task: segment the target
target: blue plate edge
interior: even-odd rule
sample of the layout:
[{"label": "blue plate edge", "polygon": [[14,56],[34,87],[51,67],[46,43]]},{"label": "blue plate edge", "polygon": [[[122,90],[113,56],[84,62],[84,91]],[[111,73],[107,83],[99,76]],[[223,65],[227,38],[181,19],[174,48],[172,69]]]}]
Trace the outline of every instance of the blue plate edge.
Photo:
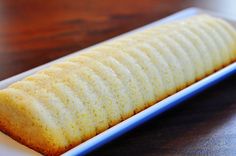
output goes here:
[{"label": "blue plate edge", "polygon": [[[84,155],[91,152],[109,142],[115,139],[129,131],[151,119],[172,108],[184,101],[196,95],[206,89],[212,86],[233,74],[236,73],[236,63],[232,63],[231,65],[227,66],[199,81],[176,93],[160,102],[157,103],[141,112],[122,122],[114,126],[100,134],[85,142],[67,152],[63,154],[63,156]],[[198,8],[192,7],[180,11],[165,18],[157,22],[163,23],[167,21],[172,20],[173,16],[180,16],[186,14],[187,11],[189,16],[194,15],[198,13],[204,13],[205,10]],[[160,105],[161,102],[165,104],[152,112],[147,114],[140,117],[147,109],[149,110],[153,107]],[[146,26],[150,26],[156,22],[151,23]],[[139,28],[133,31],[141,30]],[[209,12],[214,14],[214,12],[206,11]],[[172,97],[175,97],[174,101]],[[176,97],[176,95],[181,95],[179,96]],[[137,118],[136,121],[134,118]],[[134,119],[132,122],[131,119]]]},{"label": "blue plate edge", "polygon": [[[186,93],[182,93],[191,87],[195,85],[195,84],[192,85],[183,90],[172,95],[172,97],[176,96],[175,94],[181,94],[179,98],[177,98],[167,101],[163,100],[157,104],[164,103],[165,103],[165,105],[157,110],[150,113],[144,118],[140,118],[143,120],[138,120],[129,124],[127,124],[122,128],[121,128],[115,132],[106,137],[104,137],[97,142],[91,143],[94,145],[90,145],[83,147],[85,148],[80,148],[80,150],[71,151],[69,154],[65,153],[64,156],[83,155],[87,154],[91,152],[109,142],[119,137],[129,131],[144,123],[149,120],[174,107],[181,104],[181,102],[182,102],[200,93],[206,89],[214,85],[228,77],[236,73],[236,63],[234,63],[229,66],[222,69],[214,74],[209,76],[209,77],[203,79],[196,83],[196,87],[191,91],[187,91]],[[221,72],[225,70],[223,69],[229,69],[222,73]],[[217,76],[214,75],[218,73],[221,73]],[[150,106],[152,107],[146,108],[149,109],[154,106]],[[132,117],[134,117],[139,114],[139,113],[134,116]],[[212,78],[213,79],[206,79],[208,78]],[[227,67],[232,67],[230,68]]]}]

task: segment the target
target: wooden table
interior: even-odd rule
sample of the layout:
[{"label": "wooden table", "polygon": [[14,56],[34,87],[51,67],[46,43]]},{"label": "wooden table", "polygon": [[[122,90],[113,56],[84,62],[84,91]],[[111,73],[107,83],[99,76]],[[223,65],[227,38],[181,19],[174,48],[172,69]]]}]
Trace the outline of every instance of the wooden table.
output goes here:
[{"label": "wooden table", "polygon": [[[81,0],[77,1],[67,0],[48,1],[36,0],[0,0],[0,80],[27,70],[73,52],[141,26],[164,17],[184,8],[192,6],[198,6],[215,10],[233,15],[236,15],[236,2],[232,0],[194,0],[190,1],[186,0],[136,0],[117,1],[105,0],[101,1],[89,0]],[[211,88],[197,96],[185,102],[180,106],[158,117],[116,140],[105,146],[91,153],[91,155],[178,155],[236,155],[236,74],[230,78]]]}]

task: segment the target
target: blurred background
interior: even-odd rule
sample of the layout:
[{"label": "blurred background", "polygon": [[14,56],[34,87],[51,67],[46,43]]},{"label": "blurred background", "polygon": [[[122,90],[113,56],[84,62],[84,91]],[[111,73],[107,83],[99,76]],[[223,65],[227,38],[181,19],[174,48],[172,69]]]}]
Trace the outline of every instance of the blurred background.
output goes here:
[{"label": "blurred background", "polygon": [[157,20],[185,8],[194,6],[208,9],[236,16],[236,0],[148,0],[122,0],[118,1],[110,0],[52,0],[48,1],[38,0],[0,0],[0,81],[8,77],[27,70],[55,59],[112,37]]},{"label": "blurred background", "polygon": [[[73,52],[139,27],[167,16],[180,10],[190,7],[199,7],[226,14],[236,18],[236,0],[115,0],[30,0],[0,0],[0,80],[4,79]],[[232,156],[236,155],[236,79],[235,75],[195,97],[183,103],[176,108],[169,111],[127,134],[92,153],[90,155],[102,156],[111,155],[115,156],[136,155],[149,155],[153,156],[160,155],[165,156],[179,155],[209,156],[207,155],[222,156]]]}]

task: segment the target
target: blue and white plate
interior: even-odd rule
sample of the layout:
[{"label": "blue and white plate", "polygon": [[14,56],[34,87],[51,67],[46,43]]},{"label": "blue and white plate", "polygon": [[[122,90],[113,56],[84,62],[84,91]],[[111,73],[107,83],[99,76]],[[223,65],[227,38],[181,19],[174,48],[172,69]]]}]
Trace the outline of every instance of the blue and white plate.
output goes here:
[{"label": "blue and white plate", "polygon": [[[79,145],[74,148],[63,154],[63,156],[83,155],[89,152],[116,138],[137,126],[171,108],[179,104],[183,101],[187,99],[209,87],[222,80],[228,76],[234,74],[236,71],[236,62],[230,65],[199,81],[179,92],[161,101],[139,113],[113,127],[94,137]],[[236,27],[236,20],[229,16],[217,13],[211,12],[197,8],[188,8],[167,17],[158,21],[152,23],[140,28],[124,34],[120,36],[122,36],[151,27],[172,21],[186,18],[197,14],[206,13],[211,15],[220,17],[230,22],[234,26]],[[40,154],[20,144],[4,134],[0,132],[0,155],[22,156],[29,155],[40,155]],[[20,74],[7,79],[0,82],[0,89],[4,88],[11,84],[44,68],[54,63],[62,60],[63,58],[78,55],[79,52],[84,52],[82,51],[77,52],[51,62]],[[93,46],[100,45],[98,44]]]}]

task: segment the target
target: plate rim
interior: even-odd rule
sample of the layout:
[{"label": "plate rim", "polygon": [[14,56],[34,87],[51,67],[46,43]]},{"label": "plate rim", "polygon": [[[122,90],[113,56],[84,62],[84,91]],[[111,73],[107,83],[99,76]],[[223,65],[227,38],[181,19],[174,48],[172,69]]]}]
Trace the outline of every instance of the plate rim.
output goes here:
[{"label": "plate rim", "polygon": [[[83,155],[91,151],[120,136],[130,130],[134,128],[167,110],[181,103],[180,102],[189,98],[212,85],[236,72],[236,62],[210,75],[180,91],[151,106],[148,108],[123,121],[101,133],[95,136],[79,145],[64,153],[63,156],[78,155]],[[92,47],[96,46],[100,44],[134,32],[139,31],[143,29],[168,22],[177,20],[195,15],[202,13],[207,13],[211,15],[220,17],[230,21],[236,21],[227,15],[210,11],[208,10],[195,7],[191,7],[179,11],[166,17],[151,23],[144,26],[118,36],[99,43],[84,49],[75,52],[42,65],[39,66],[32,69],[16,75],[1,81],[0,82],[0,89],[2,89],[13,83],[22,79],[27,76],[31,75],[36,72],[47,67],[52,64],[62,61],[65,58],[71,57]]]}]

